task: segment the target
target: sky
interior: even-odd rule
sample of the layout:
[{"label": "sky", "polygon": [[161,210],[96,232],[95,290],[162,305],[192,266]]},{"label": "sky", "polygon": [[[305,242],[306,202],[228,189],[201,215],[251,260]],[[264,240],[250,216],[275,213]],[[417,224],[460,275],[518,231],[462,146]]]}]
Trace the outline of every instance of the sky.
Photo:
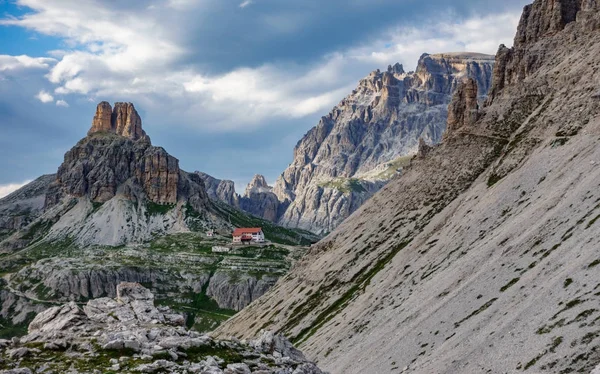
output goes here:
[{"label": "sky", "polygon": [[292,160],[294,145],[371,71],[399,62],[413,71],[421,54],[463,51],[495,54],[500,44],[511,46],[522,8],[529,0],[231,0],[0,0],[0,197],[43,174],[55,173],[65,153],[88,132],[97,102],[133,102],[154,145],[160,145],[180,160],[180,167],[187,171],[201,170],[218,178],[235,180],[237,191],[242,191],[254,174],[263,174],[271,185]]}]

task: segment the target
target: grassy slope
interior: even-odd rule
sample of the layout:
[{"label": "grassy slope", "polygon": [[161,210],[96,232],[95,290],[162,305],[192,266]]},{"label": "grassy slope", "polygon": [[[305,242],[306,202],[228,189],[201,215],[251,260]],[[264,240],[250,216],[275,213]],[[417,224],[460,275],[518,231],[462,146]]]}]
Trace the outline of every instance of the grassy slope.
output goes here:
[{"label": "grassy slope", "polygon": [[291,229],[276,225],[272,222],[250,215],[234,208],[224,203],[219,202],[215,202],[215,207],[218,213],[223,219],[231,224],[235,227],[261,227],[265,234],[266,239],[278,244],[293,245],[309,245],[319,240],[319,237],[312,233],[305,230],[297,229]]}]

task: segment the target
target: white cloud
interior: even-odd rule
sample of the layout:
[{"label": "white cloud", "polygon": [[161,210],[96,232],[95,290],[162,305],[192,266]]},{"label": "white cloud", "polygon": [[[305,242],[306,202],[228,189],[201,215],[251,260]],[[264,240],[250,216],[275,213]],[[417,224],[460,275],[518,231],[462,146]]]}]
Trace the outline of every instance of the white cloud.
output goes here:
[{"label": "white cloud", "polygon": [[24,55],[15,56],[7,55],[0,55],[0,71],[4,71],[22,69],[49,69],[52,64],[56,62],[56,60],[52,58],[36,58]]},{"label": "white cloud", "polygon": [[69,108],[67,107],[69,107],[68,101],[67,103],[65,100],[57,100],[56,102],[56,106],[65,107]]},{"label": "white cloud", "polygon": [[[386,36],[366,46],[357,47],[347,52],[350,58],[373,64],[381,67],[396,62],[402,62],[408,67],[415,66],[420,55],[424,53],[461,52],[477,52],[491,54],[495,54],[500,44],[512,45],[514,35],[521,13],[505,13],[488,16],[476,16],[461,22],[455,22],[451,21],[424,25],[418,28],[399,28],[391,29]],[[448,14],[447,19],[451,20],[454,16]]]},{"label": "white cloud", "polygon": [[43,90],[41,90],[35,97],[40,101],[43,103],[49,103],[54,101],[54,97],[49,93]]},{"label": "white cloud", "polygon": [[[422,25],[418,28],[395,27],[379,38],[345,50],[335,51],[308,67],[281,62],[250,68],[242,68],[216,75],[206,74],[183,62],[188,56],[179,36],[171,31],[173,25],[159,17],[169,12],[179,12],[198,3],[191,0],[168,0],[162,8],[158,5],[136,12],[111,10],[105,2],[90,0],[19,0],[18,4],[32,8],[36,11],[18,19],[5,20],[0,23],[20,26],[45,34],[63,37],[72,48],[49,53],[54,58],[36,59],[25,56],[0,56],[0,71],[16,66],[29,66],[48,70],[46,77],[54,86],[54,95],[79,95],[89,100],[117,98],[141,103],[164,114],[177,116],[176,122],[192,124],[216,131],[251,130],[278,119],[298,118],[317,113],[324,114],[355,87],[358,81],[370,71],[401,61],[410,70],[423,52],[434,53],[456,51],[473,51],[493,54],[500,43],[510,44],[520,15],[516,13],[472,17],[466,20],[451,14],[441,17],[442,21]],[[36,97],[43,102],[50,102],[54,99],[50,93],[42,91]],[[244,0],[239,7],[249,6],[253,0]],[[280,20],[287,28],[292,21]]]},{"label": "white cloud", "polygon": [[22,187],[31,182],[31,180],[29,180],[22,183],[16,183],[0,185],[0,198],[4,197],[8,195]]}]

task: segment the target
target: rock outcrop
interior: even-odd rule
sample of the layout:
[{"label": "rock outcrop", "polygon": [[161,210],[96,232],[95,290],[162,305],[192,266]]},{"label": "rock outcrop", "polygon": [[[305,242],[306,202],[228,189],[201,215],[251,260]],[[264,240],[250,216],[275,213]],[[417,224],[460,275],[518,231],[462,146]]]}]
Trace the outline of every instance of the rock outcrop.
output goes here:
[{"label": "rock outcrop", "polygon": [[[273,191],[281,203],[279,223],[291,227],[297,227],[321,233],[331,231],[384,185],[396,172],[395,161],[402,156],[417,152],[419,138],[430,144],[439,142],[446,127],[448,107],[453,93],[459,86],[463,87],[471,105],[483,100],[490,86],[494,61],[493,56],[471,53],[447,53],[436,55],[424,54],[419,60],[416,72],[406,73],[400,64],[389,66],[387,71],[374,71],[366,78],[360,81],[359,86],[300,140],[294,151],[294,160],[277,181]],[[467,86],[461,86],[461,81],[471,78]]]},{"label": "rock outcrop", "polygon": [[[109,119],[107,112],[111,107],[108,103],[102,102],[98,106],[88,137],[81,140],[76,146],[66,153],[63,164],[59,167],[56,184],[54,191],[58,194],[64,193],[79,197],[87,196],[92,202],[103,203],[113,198],[119,190],[135,201],[139,196],[139,186],[149,201],[159,204],[176,204],[181,197],[186,197],[182,191],[187,188],[198,200],[207,200],[202,182],[191,179],[179,169],[178,160],[167,153],[163,148],[151,146],[149,139],[141,127],[141,119],[131,103],[116,103]],[[49,205],[60,200],[60,196],[50,195],[47,200]],[[197,209],[206,208],[202,206],[196,206]]]},{"label": "rock outcrop", "polygon": [[206,191],[209,197],[214,200],[221,201],[227,204],[239,209],[239,196],[235,190],[235,185],[233,181],[229,180],[220,180],[213,177],[205,173],[198,171],[194,171],[203,181],[205,185]]},{"label": "rock outcrop", "polygon": [[150,138],[146,134],[142,128],[142,122],[140,117],[132,103],[128,103],[116,102],[113,110],[108,102],[104,101],[97,106],[96,114],[93,119],[91,128],[88,132],[88,136],[97,133],[111,133],[119,135],[135,141],[142,140],[150,142]]},{"label": "rock outcrop", "polygon": [[[460,128],[451,132],[422,158],[415,158],[400,177],[396,177],[310,251],[278,285],[218,329],[214,336],[254,336],[261,327],[286,334],[306,355],[334,373],[396,372],[415,373],[590,372],[598,366],[600,341],[596,288],[600,281],[597,244],[600,231],[598,202],[600,111],[598,89],[600,82],[600,4],[596,1],[537,0],[525,9],[513,48],[500,47],[494,71],[494,87],[485,105],[481,106],[475,122],[458,121]],[[455,118],[467,118],[473,105],[457,105]]]},{"label": "rock outcrop", "polygon": [[[112,110],[108,103],[102,102],[98,105],[89,134],[66,153],[56,175],[42,177],[16,193],[24,194],[34,190],[40,192],[27,201],[15,200],[17,195],[0,202],[0,225],[5,227],[4,234],[9,238],[0,237],[1,246],[6,252],[21,248],[46,236],[53,240],[73,239],[80,245],[100,244],[105,245],[118,245],[150,239],[153,235],[187,231],[192,219],[195,227],[227,227],[227,223],[213,212],[211,203],[206,193],[202,179],[197,174],[190,174],[180,169],[178,160],[160,147],[153,146],[143,129],[140,118],[132,103],[116,103]],[[3,214],[5,209],[13,209],[15,214],[9,219],[9,213]]]},{"label": "rock outcrop", "polygon": [[448,115],[446,131],[449,134],[467,125],[471,125],[476,122],[478,114],[478,92],[477,83],[472,79],[468,79],[465,81],[460,83],[452,100],[448,109]]},{"label": "rock outcrop", "polygon": [[247,186],[244,194],[241,196],[235,192],[234,182],[229,180],[219,180],[205,173],[197,171],[194,173],[199,175],[205,184],[208,195],[213,200],[220,201],[258,217],[265,219],[272,222],[276,222],[279,216],[281,211],[285,206],[281,204],[272,187],[268,185],[264,176],[256,174]]},{"label": "rock outcrop", "polygon": [[51,183],[55,181],[56,175],[52,174],[42,176],[33,181],[22,188],[5,197],[0,200],[0,242],[14,233],[30,224],[34,221],[43,213],[45,197]]},{"label": "rock outcrop", "polygon": [[[92,299],[82,309],[75,303],[52,307],[38,314],[29,326],[29,335],[10,341],[0,340],[0,373],[62,372],[77,373],[115,372],[170,373],[254,373],[322,374],[318,367],[309,361],[282,336],[265,332],[256,340],[245,343],[234,341],[219,341],[184,328],[185,318],[166,307],[153,305],[154,296],[138,283],[122,283],[117,286],[117,299]],[[28,357],[22,362],[21,357]]]},{"label": "rock outcrop", "polygon": [[268,185],[263,175],[255,175],[251,182],[247,186],[245,192],[240,201],[240,207],[246,212],[273,222],[277,221],[279,214],[279,210],[280,204],[277,195],[273,192],[273,188]]},{"label": "rock outcrop", "polygon": [[[239,311],[264,294],[274,285],[279,277],[277,273],[269,272],[273,262],[265,259],[262,267],[259,259],[251,263],[255,271],[263,271],[263,275],[252,274],[251,270],[236,269],[235,273],[224,263],[221,268],[213,256],[199,257],[194,261],[201,262],[209,262],[214,267],[219,267],[217,271],[195,266],[177,266],[183,259],[163,255],[162,266],[152,266],[137,259],[141,266],[118,264],[105,258],[103,267],[96,266],[97,259],[91,258],[70,259],[58,258],[43,259],[34,264],[24,267],[12,276],[9,283],[16,292],[34,300],[43,299],[58,302],[74,301],[79,302],[102,297],[119,297],[115,293],[116,286],[122,281],[137,282],[152,286],[155,293],[162,298],[168,298],[175,291],[180,295],[198,294],[205,290],[207,295],[217,302],[220,308]],[[9,318],[8,311],[11,307],[14,312],[16,304],[7,294],[5,298],[7,303],[5,313],[2,317]],[[31,308],[24,308],[15,322],[22,322]],[[139,257],[152,256],[139,249]],[[283,266],[281,261],[277,266]]]}]

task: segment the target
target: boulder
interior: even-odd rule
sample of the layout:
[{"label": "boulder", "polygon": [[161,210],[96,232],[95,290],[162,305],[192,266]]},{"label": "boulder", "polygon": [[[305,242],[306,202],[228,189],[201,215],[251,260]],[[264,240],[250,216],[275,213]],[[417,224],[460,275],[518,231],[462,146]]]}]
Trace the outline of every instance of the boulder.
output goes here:
[{"label": "boulder", "polygon": [[38,314],[30,324],[27,332],[32,333],[36,332],[41,333],[45,333],[63,331],[72,331],[80,329],[84,325],[89,322],[87,315],[73,301],[65,305],[53,307],[46,310]]},{"label": "boulder", "polygon": [[121,302],[125,304],[136,300],[148,302],[153,303],[154,296],[149,290],[138,283],[128,282],[121,282],[117,287],[117,301]]},{"label": "boulder", "polygon": [[266,354],[270,354],[274,356],[287,357],[295,361],[307,361],[301,351],[297,350],[285,336],[280,334],[275,334],[271,331],[267,331],[263,330],[259,338],[250,342],[250,345],[259,351]]}]

